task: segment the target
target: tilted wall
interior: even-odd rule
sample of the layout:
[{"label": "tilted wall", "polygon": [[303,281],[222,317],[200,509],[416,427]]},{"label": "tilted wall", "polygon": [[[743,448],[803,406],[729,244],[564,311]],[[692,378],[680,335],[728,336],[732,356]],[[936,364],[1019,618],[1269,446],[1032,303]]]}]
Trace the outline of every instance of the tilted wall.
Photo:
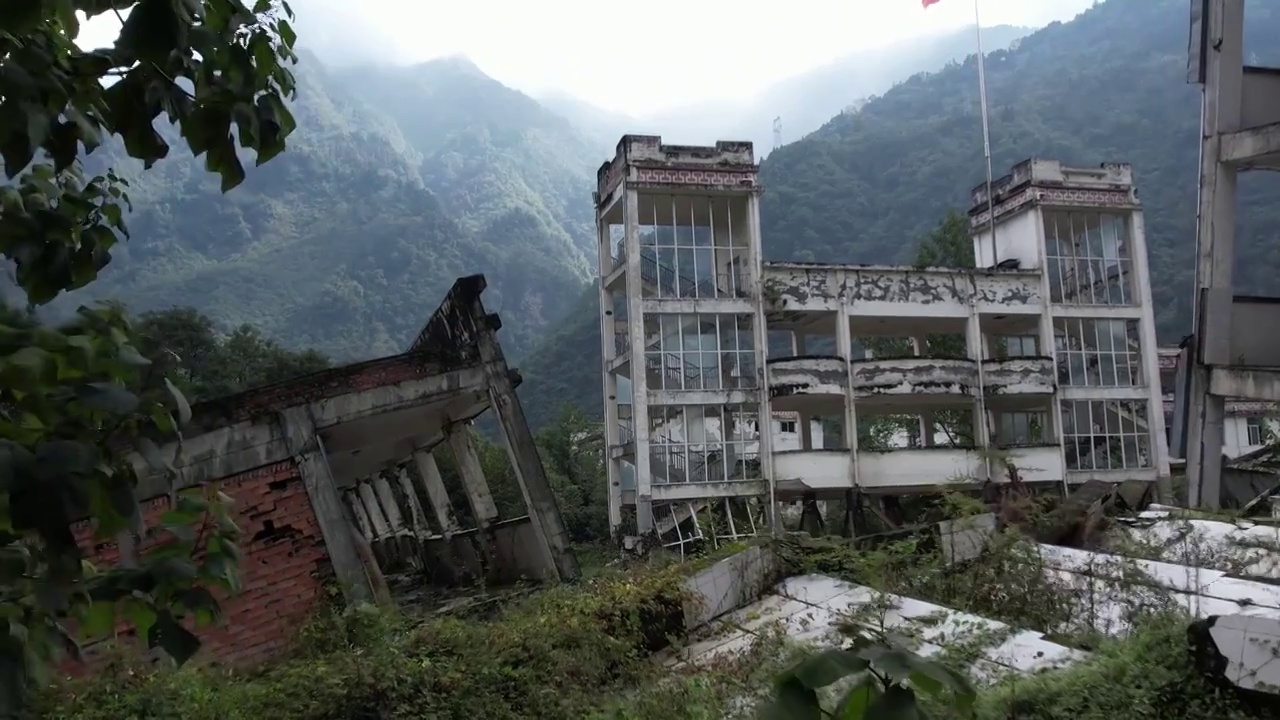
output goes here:
[{"label": "tilted wall", "polygon": [[[297,465],[290,459],[216,481],[213,485],[233,499],[232,517],[241,531],[239,547],[243,555],[238,567],[241,591],[229,597],[217,592],[223,615],[217,626],[196,630],[203,644],[194,662],[218,662],[246,666],[266,659],[291,645],[300,629],[318,609],[323,598],[323,585],[333,576],[328,556]],[[76,536],[89,559],[98,566],[115,566],[120,560],[116,543],[96,541],[87,521],[76,526]],[[154,528],[171,505],[164,495],[141,505],[145,527]],[[98,643],[86,649],[85,662],[91,668],[100,657],[105,645]],[[116,628],[117,638],[134,643],[136,633],[130,624],[122,623]],[[150,536],[140,544],[140,555],[145,559],[147,551],[163,542],[162,537]],[[84,672],[85,666],[67,666],[68,673]]]}]

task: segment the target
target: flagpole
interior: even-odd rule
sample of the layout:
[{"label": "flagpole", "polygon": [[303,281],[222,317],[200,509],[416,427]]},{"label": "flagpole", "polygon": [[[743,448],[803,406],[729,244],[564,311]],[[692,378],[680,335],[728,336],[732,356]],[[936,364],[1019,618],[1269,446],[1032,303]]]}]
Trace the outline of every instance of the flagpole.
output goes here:
[{"label": "flagpole", "polygon": [[977,39],[977,58],[983,139],[984,153],[986,168],[987,196],[992,250],[992,267],[998,263],[995,234],[995,226],[993,177],[989,130],[988,110],[985,75],[985,65],[981,37],[981,29],[979,9],[979,0],[974,0],[975,24]]}]

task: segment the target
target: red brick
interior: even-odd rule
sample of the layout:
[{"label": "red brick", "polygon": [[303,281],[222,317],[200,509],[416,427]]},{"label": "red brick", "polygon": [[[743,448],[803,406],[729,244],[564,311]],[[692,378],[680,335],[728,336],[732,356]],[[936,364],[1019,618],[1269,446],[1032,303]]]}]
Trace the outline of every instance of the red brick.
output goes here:
[{"label": "red brick", "polygon": [[[231,515],[242,531],[240,545],[243,557],[240,567],[241,592],[230,597],[214,590],[222,605],[222,625],[198,630],[204,644],[198,659],[229,664],[256,663],[268,658],[289,644],[323,598],[319,577],[331,572],[317,522],[303,488],[297,467],[290,461],[269,465],[212,483],[235,500]],[[120,555],[114,542],[94,544],[92,525],[79,522],[73,530],[76,538],[92,561],[100,565],[114,565]],[[168,508],[167,497],[145,503],[142,510],[147,527],[153,527]],[[264,528],[267,519],[277,528],[290,526],[296,534],[253,541],[253,535]],[[164,533],[143,540],[142,552],[164,543]],[[283,480],[287,482],[286,491],[273,490],[267,485]],[[118,634],[133,634],[124,623],[118,629]],[[69,666],[66,670],[77,673],[85,667]]]}]

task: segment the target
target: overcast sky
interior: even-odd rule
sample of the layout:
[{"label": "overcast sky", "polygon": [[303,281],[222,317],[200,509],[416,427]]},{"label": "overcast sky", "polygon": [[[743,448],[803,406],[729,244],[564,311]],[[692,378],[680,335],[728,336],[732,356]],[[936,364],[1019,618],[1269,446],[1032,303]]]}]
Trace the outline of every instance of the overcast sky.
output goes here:
[{"label": "overcast sky", "polygon": [[[412,63],[457,53],[470,57],[482,70],[506,84],[532,94],[558,89],[606,109],[638,116],[700,101],[750,95],[777,81],[857,50],[878,47],[906,38],[974,24],[974,0],[942,0],[925,11],[918,0],[649,0],[633,2],[604,0],[291,0],[301,43],[334,63],[371,62]],[[980,0],[983,26],[1003,23],[1036,26],[1069,19],[1093,4],[1095,0]],[[85,45],[118,29],[115,19],[105,19],[86,30]]]}]

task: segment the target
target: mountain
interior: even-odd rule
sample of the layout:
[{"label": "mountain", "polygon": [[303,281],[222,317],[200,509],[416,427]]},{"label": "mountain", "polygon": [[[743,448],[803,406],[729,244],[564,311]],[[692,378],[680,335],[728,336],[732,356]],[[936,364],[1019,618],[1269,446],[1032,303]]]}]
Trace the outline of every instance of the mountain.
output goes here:
[{"label": "mountain", "polygon": [[639,120],[626,114],[603,109],[569,94],[559,91],[551,91],[538,96],[538,101],[547,108],[567,119],[592,142],[594,147],[600,148],[607,152],[612,152],[621,136],[633,130],[640,124]]},{"label": "mountain", "polygon": [[[750,139],[755,145],[758,156],[764,156],[773,146],[773,119],[781,117],[784,143],[796,141],[821,127],[832,117],[856,107],[917,73],[934,70],[963,59],[975,50],[975,34],[971,28],[913,38],[886,46],[854,53],[822,66],[777,82],[754,97],[733,101],[707,101],[638,118],[608,112],[566,95],[550,95],[541,101],[566,117],[597,142],[597,146],[611,152],[622,133],[656,134],[682,144],[710,144],[723,139]],[[1032,31],[1028,28],[999,25],[983,28],[984,49],[1007,48]]]},{"label": "mountain", "polygon": [[[1085,166],[1112,160],[1132,163],[1143,204],[1158,331],[1162,343],[1175,342],[1190,329],[1189,308],[1193,265],[1199,141],[1199,89],[1186,83],[1188,16],[1185,0],[1107,0],[1066,23],[1055,23],[1026,37],[1014,48],[988,53],[986,65],[993,155],[997,175],[1025,157],[1039,156]],[[839,115],[813,133],[770,154],[762,164],[762,235],[767,258],[872,263],[909,262],[917,244],[951,209],[967,209],[968,190],[984,178],[975,56],[932,73],[917,75],[868,102],[856,113]],[[556,381],[525,384],[526,402],[532,405],[582,398],[585,410],[600,413],[598,363],[582,359],[599,355],[599,326],[579,319],[597,313],[594,295],[551,335],[555,342],[538,346],[523,365]],[[1272,175],[1246,174],[1240,179],[1237,278],[1241,292],[1280,295],[1272,279],[1280,268],[1280,181]],[[1245,50],[1250,63],[1280,65],[1280,8],[1264,0],[1249,0]]]},{"label": "mountain", "polygon": [[113,164],[134,176],[131,234],[100,282],[59,302],[62,310],[95,297],[117,297],[137,311],[191,304],[227,327],[249,322],[287,346],[313,348],[343,360],[401,351],[457,276],[483,271],[490,281],[489,306],[505,317],[503,340],[516,356],[571,306],[595,259],[589,191],[596,158],[588,143],[569,123],[524,95],[499,84],[462,59],[452,58],[405,68],[330,69],[316,56],[304,52],[297,68],[298,95],[292,106],[298,126],[285,153],[260,168],[249,166],[245,183],[223,196],[213,178],[180,146],[148,172],[109,147],[88,157],[90,167]]}]

